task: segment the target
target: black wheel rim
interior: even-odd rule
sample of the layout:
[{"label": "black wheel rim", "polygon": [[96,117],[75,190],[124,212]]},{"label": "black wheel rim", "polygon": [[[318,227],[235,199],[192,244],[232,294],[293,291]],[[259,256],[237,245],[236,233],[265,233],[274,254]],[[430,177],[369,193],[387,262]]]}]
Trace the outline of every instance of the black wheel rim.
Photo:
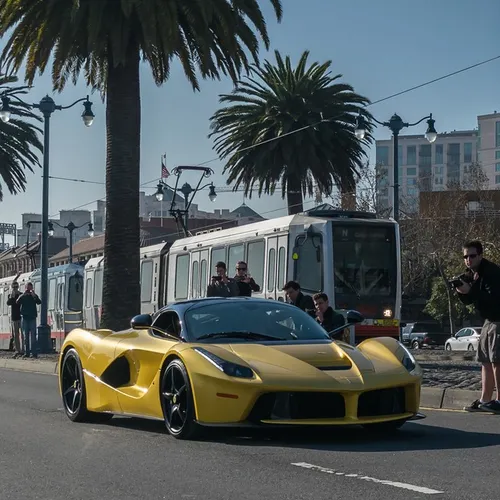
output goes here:
[{"label": "black wheel rim", "polygon": [[179,433],[183,428],[186,422],[187,416],[187,382],[182,371],[178,366],[173,365],[168,367],[163,378],[162,394],[165,418],[168,429],[172,432]]},{"label": "black wheel rim", "polygon": [[82,393],[82,381],[80,375],[80,371],[75,357],[70,356],[66,358],[63,366],[62,381],[62,386],[63,400],[65,407],[69,413],[74,414],[78,411],[80,405]]}]

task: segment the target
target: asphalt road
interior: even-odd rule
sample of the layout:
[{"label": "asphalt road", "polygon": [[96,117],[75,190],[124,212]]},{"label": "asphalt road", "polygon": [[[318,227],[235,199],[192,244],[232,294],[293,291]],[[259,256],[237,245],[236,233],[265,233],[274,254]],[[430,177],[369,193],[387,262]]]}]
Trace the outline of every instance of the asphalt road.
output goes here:
[{"label": "asphalt road", "polygon": [[370,437],[361,429],[334,429],[305,435],[297,431],[269,435],[261,432],[251,435],[234,432],[220,431],[204,441],[186,442],[175,440],[165,433],[162,423],[116,417],[109,423],[101,425],[74,424],[62,412],[55,376],[0,370],[0,496],[1,500],[60,499],[110,500],[138,499],[270,500],[327,499],[401,500],[434,498],[498,500],[500,485],[498,470],[500,451],[500,416],[429,410],[427,420],[408,424],[393,437]]}]

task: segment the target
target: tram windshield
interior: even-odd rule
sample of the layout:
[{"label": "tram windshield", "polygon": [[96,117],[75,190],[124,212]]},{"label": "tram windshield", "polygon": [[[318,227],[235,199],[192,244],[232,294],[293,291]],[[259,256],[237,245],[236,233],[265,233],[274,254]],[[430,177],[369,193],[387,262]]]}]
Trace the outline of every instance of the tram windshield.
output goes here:
[{"label": "tram windshield", "polygon": [[389,297],[395,296],[397,281],[397,259],[395,229],[393,225],[366,224],[360,225],[335,225],[333,229],[333,243],[335,286],[335,293],[337,297],[342,295],[357,296],[358,298],[370,296]]}]

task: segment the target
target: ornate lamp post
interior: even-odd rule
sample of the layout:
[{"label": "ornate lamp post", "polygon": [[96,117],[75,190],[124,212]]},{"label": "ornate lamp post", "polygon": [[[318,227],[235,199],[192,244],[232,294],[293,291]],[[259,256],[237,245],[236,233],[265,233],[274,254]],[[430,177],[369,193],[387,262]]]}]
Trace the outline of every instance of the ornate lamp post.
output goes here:
[{"label": "ornate lamp post", "polygon": [[69,263],[71,264],[73,261],[73,233],[75,229],[79,229],[85,225],[88,225],[88,234],[91,239],[94,235],[94,231],[92,223],[90,221],[83,224],[77,226],[71,221],[66,225],[64,226],[54,221],[50,221],[48,224],[48,233],[51,238],[54,234],[53,223],[60,227],[69,231]]},{"label": "ornate lamp post", "polygon": [[[411,127],[419,124],[425,120],[427,120],[428,127],[424,137],[431,143],[435,142],[438,135],[434,126],[435,121],[432,117],[432,114],[428,115],[416,122],[411,124],[403,121],[399,115],[394,114],[389,121],[381,122],[374,118],[373,118],[375,122],[390,129],[393,134],[393,143],[394,147],[393,152],[394,184],[394,219],[399,220],[399,166],[398,143],[399,132],[406,127]],[[355,132],[356,137],[361,140],[365,137],[367,126],[366,122],[363,116],[359,114],[357,121]]]},{"label": "ornate lamp post", "polygon": [[11,115],[14,111],[10,106],[11,96],[28,107],[39,109],[44,118],[43,175],[42,208],[42,228],[41,251],[41,291],[40,295],[41,303],[41,323],[38,328],[38,344],[40,353],[47,353],[52,351],[52,347],[50,339],[50,327],[47,322],[48,310],[48,245],[49,215],[48,211],[49,199],[49,166],[50,138],[50,119],[53,112],[57,110],[63,110],[71,108],[78,103],[83,102],[84,110],[81,116],[85,125],[89,128],[92,124],[95,116],[92,110],[92,102],[89,101],[89,96],[80,99],[68,106],[57,105],[51,97],[47,95],[38,103],[28,104],[15,95],[4,92],[0,97],[2,104],[0,111],[0,119],[5,123],[10,120]]}]

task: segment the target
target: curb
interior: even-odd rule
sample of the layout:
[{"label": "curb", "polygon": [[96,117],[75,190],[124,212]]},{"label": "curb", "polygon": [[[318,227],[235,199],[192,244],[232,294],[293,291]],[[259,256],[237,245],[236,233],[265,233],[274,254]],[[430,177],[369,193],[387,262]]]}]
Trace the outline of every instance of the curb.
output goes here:
[{"label": "curb", "polygon": [[46,360],[32,359],[28,360],[8,359],[4,359],[0,358],[0,368],[26,372],[38,373],[51,374],[56,374],[57,370],[58,362],[50,361]]},{"label": "curb", "polygon": [[[479,391],[459,389],[432,387],[422,387],[420,404],[421,408],[438,409],[463,410],[464,406],[470,403],[479,397]],[[55,375],[57,371],[58,362],[42,360],[24,360],[4,359],[0,358],[0,368],[26,372],[50,374]]]}]

